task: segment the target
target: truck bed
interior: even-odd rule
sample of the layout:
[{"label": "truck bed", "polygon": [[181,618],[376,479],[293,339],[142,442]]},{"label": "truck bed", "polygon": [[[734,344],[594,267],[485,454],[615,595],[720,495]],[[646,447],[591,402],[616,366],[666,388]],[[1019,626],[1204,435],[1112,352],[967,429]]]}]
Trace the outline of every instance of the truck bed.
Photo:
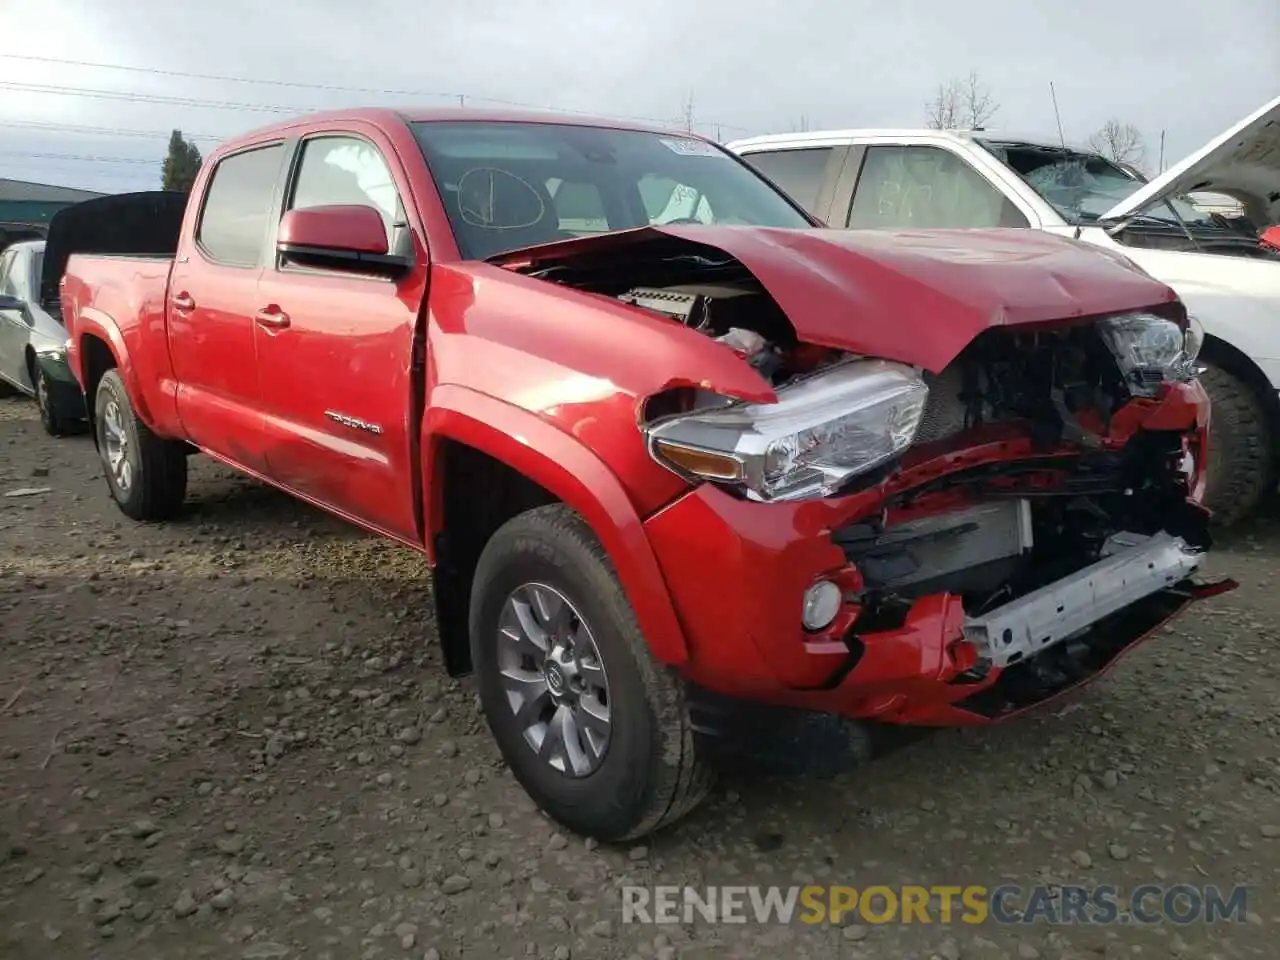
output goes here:
[{"label": "truck bed", "polygon": [[67,354],[73,373],[83,386],[90,387],[78,365],[83,362],[78,342],[82,334],[81,319],[90,311],[100,326],[104,320],[118,334],[129,356],[144,364],[157,345],[164,346],[164,336],[146,338],[146,330],[153,325],[163,332],[169,275],[174,257],[159,255],[130,255],[72,254],[60,285],[60,304],[62,317],[71,346]]}]

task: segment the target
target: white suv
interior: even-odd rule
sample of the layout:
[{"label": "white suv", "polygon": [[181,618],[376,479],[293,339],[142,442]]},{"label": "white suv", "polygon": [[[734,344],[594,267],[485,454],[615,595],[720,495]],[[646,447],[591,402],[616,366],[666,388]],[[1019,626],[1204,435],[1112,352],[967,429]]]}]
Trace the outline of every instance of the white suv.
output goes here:
[{"label": "white suv", "polygon": [[[1205,330],[1202,380],[1214,403],[1208,500],[1219,521],[1228,525],[1246,515],[1277,483],[1280,450],[1280,253],[1259,243],[1259,231],[1280,221],[1280,101],[1278,97],[1155,179],[1147,183],[1130,166],[1113,163],[1091,150],[979,131],[901,130],[843,130],[771,135],[736,141],[727,145],[827,225],[848,228],[1034,228],[1061,234],[1123,253],[1155,277],[1173,287]],[[1243,215],[1234,219],[1201,211],[1183,198],[1190,192],[1222,193],[1240,202]]]}]

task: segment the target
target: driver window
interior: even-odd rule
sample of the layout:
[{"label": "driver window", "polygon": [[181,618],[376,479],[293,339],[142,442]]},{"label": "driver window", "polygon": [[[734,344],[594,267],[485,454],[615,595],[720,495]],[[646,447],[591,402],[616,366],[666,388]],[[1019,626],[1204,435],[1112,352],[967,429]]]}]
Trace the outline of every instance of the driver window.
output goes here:
[{"label": "driver window", "polygon": [[405,217],[389,168],[379,151],[365,140],[355,137],[325,136],[308,140],[304,145],[290,209],[301,209],[324,205],[353,204],[373,207],[381,214],[387,233],[389,250],[397,250],[396,224],[404,224]]},{"label": "driver window", "polygon": [[848,224],[849,228],[967,228],[1026,227],[1029,223],[1004,195],[959,156],[947,150],[930,146],[869,146],[849,211]]}]

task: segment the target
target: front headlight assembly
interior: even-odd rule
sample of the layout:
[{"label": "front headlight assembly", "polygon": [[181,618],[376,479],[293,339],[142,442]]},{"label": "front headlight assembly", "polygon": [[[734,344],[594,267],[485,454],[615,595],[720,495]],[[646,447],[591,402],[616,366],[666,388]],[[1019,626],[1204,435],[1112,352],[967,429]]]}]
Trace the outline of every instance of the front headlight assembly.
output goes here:
[{"label": "front headlight assembly", "polygon": [[1116,359],[1126,383],[1134,394],[1145,396],[1155,395],[1163,381],[1188,381],[1198,376],[1197,358],[1203,342],[1203,329],[1196,319],[1190,317],[1185,331],[1168,319],[1149,314],[1127,314],[1103,320],[1099,325],[1100,334]]},{"label": "front headlight assembly", "polygon": [[648,425],[645,431],[650,452],[657,461],[681,474],[738,488],[750,499],[765,501],[812,499],[836,494],[850,479],[891,461],[913,442],[928,396],[928,387],[911,367],[886,361],[861,359],[840,363],[779,390],[775,404],[728,403],[720,407],[672,416]]}]

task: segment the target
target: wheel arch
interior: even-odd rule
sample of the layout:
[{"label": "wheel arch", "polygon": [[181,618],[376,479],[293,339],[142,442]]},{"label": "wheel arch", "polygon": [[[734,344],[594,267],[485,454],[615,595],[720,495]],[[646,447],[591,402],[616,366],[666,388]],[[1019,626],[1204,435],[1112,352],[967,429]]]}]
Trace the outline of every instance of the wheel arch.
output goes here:
[{"label": "wheel arch", "polygon": [[641,521],[620,482],[604,464],[579,441],[524,410],[459,386],[436,387],[424,422],[423,457],[428,550],[435,562],[433,584],[440,640],[449,674],[460,677],[471,670],[468,621],[471,583],[481,550],[505,520],[536,506],[560,501],[575,510],[592,530],[609,558],[655,658],[671,665],[688,659],[685,639],[660,570]]},{"label": "wheel arch", "polygon": [[79,335],[79,353],[86,412],[90,433],[96,448],[98,444],[95,395],[102,378],[108,370],[121,368],[112,345],[103,334],[94,330]]}]

